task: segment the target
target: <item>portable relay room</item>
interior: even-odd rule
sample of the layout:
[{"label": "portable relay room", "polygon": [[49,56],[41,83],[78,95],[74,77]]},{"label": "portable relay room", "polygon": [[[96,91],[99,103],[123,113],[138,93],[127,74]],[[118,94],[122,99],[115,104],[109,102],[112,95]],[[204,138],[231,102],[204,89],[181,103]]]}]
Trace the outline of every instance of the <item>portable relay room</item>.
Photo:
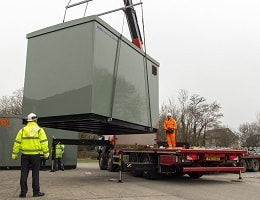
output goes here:
[{"label": "portable relay room", "polygon": [[144,52],[135,46],[127,39],[106,23],[97,16],[91,16],[59,24],[36,31],[27,35],[28,42],[23,103],[23,112],[25,115],[31,112],[37,113],[39,117],[39,124],[45,127],[84,132],[95,132],[103,135],[133,133],[145,133],[155,131],[158,125],[159,112],[158,83],[159,70],[158,72],[159,63]]}]

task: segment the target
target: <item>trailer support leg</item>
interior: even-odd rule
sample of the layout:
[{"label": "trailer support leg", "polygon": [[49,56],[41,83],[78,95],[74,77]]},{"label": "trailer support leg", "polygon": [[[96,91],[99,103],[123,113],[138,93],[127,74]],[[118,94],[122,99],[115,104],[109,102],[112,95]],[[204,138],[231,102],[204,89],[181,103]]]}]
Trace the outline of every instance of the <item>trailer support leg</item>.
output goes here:
[{"label": "trailer support leg", "polygon": [[239,180],[242,180],[242,174],[240,169],[239,176]]},{"label": "trailer support leg", "polygon": [[118,183],[123,183],[122,178],[122,171],[120,170],[119,174],[119,178]]},{"label": "trailer support leg", "polygon": [[54,162],[55,162],[52,158],[51,163],[51,171],[49,172],[55,172],[54,166]]},{"label": "trailer support leg", "polygon": [[52,154],[51,158],[52,156],[51,161],[51,168],[50,172],[55,172],[55,165],[54,167],[55,163],[55,159],[56,155],[55,156],[56,152],[55,150],[56,148],[56,140],[55,142],[53,137],[52,146],[52,152],[51,150]]},{"label": "trailer support leg", "polygon": [[119,156],[119,167],[120,169],[119,174],[119,178],[118,183],[123,183],[122,179],[122,175],[123,161],[122,157],[123,157],[122,153],[120,153]]}]

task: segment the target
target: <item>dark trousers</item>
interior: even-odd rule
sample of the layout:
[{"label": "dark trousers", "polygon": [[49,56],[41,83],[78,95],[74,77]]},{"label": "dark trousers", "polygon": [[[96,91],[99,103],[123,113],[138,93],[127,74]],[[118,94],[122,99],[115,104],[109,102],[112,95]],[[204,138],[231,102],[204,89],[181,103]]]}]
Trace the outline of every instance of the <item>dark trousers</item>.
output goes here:
[{"label": "dark trousers", "polygon": [[40,161],[40,155],[28,155],[22,154],[21,157],[21,173],[20,180],[21,194],[26,194],[28,190],[27,180],[30,169],[32,170],[32,183],[33,193],[37,193],[40,191],[39,180]]},{"label": "dark trousers", "polygon": [[46,163],[46,159],[43,157],[41,157],[40,160],[40,170],[44,170],[45,168]]},{"label": "dark trousers", "polygon": [[56,158],[55,161],[55,170],[60,170],[58,169],[64,170],[64,168],[63,159],[61,158]]}]

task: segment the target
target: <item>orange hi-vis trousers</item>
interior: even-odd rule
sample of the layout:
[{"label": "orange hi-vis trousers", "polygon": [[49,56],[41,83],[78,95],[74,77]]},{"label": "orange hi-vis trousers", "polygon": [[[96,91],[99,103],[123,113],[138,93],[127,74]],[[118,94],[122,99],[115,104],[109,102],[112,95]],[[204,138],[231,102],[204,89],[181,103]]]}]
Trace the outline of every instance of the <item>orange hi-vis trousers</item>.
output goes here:
[{"label": "orange hi-vis trousers", "polygon": [[168,147],[171,148],[175,148],[176,146],[175,132],[171,133],[166,133]]}]

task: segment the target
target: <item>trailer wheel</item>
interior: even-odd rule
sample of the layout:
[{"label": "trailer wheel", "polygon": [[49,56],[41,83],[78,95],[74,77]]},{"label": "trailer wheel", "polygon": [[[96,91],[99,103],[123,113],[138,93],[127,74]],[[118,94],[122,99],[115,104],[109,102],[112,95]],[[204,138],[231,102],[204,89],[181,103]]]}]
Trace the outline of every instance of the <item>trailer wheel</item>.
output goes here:
[{"label": "trailer wheel", "polygon": [[107,168],[105,164],[105,161],[103,157],[104,156],[102,152],[99,157],[99,166],[100,170],[106,170]]},{"label": "trailer wheel", "polygon": [[247,171],[247,164],[246,160],[242,159],[241,158],[240,165],[242,167],[244,167],[244,170],[242,170],[242,174],[243,173]]},{"label": "trailer wheel", "polygon": [[259,171],[259,161],[257,159],[253,159],[252,162],[252,170],[255,172]]},{"label": "trailer wheel", "polygon": [[131,174],[135,177],[141,177],[142,176],[142,172],[140,171],[131,171]]},{"label": "trailer wheel", "polygon": [[[151,179],[151,171],[142,171],[142,174],[143,178],[147,179]],[[142,158],[142,163],[149,163],[149,157],[148,156],[144,156],[143,160]]]},{"label": "trailer wheel", "polygon": [[180,177],[184,176],[184,173],[180,172],[177,172],[173,174],[175,177]]},{"label": "trailer wheel", "polygon": [[[129,161],[132,162],[139,162],[138,155],[137,153],[130,153],[129,156]],[[137,171],[131,171],[131,174],[135,177],[141,177],[142,176],[142,172],[138,170],[139,171],[135,170]]]},{"label": "trailer wheel", "polygon": [[191,178],[197,179],[202,177],[204,175],[201,173],[190,173],[188,174],[190,177]]},{"label": "trailer wheel", "polygon": [[108,156],[108,166],[107,167],[108,171],[113,172],[115,172],[117,170],[117,166],[114,164],[113,163],[113,155],[110,153]]},{"label": "trailer wheel", "polygon": [[[156,170],[145,170],[141,172],[143,173],[142,174],[143,178],[148,179],[157,179],[161,178],[161,175],[159,173],[158,174]],[[142,160],[143,163],[150,163],[149,155],[146,155]]]}]

